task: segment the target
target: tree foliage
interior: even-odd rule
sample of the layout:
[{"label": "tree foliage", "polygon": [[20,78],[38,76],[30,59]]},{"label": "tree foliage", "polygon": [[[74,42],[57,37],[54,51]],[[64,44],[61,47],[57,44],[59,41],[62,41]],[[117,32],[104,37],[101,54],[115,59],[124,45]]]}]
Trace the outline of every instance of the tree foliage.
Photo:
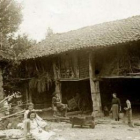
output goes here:
[{"label": "tree foliage", "polygon": [[17,56],[22,53],[23,53],[28,50],[28,49],[36,44],[36,41],[28,39],[28,36],[24,34],[25,35],[20,36],[22,35],[19,35],[15,38],[11,37],[9,38],[9,42],[11,47],[15,53],[16,57]]},{"label": "tree foliage", "polygon": [[16,31],[17,31],[18,28],[22,20],[21,8],[20,4],[13,0],[0,0],[0,32],[4,35],[9,35],[7,34],[12,33]]},{"label": "tree foliage", "polygon": [[4,59],[12,59],[16,56],[15,55],[13,51],[10,46],[9,42],[8,42],[7,38],[5,38],[0,32],[0,57]]}]

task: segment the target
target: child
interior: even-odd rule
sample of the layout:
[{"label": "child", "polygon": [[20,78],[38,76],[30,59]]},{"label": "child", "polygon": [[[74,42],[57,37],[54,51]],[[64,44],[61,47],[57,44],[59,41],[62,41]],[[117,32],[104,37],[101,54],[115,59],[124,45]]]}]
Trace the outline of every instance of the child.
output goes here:
[{"label": "child", "polygon": [[[25,111],[24,116],[24,120],[26,120],[29,113],[29,112],[33,111],[37,112],[41,112],[41,110],[35,110],[34,108],[34,104],[33,103],[29,103],[28,105],[28,109]],[[38,119],[41,126],[45,128],[47,125],[47,124],[41,117],[36,114],[36,118]]]},{"label": "child", "polygon": [[127,107],[124,108],[124,111],[125,109],[127,114],[128,120],[128,124],[130,127],[134,127],[132,121],[132,112],[131,103],[127,98],[126,103]]},{"label": "child", "polygon": [[104,106],[104,116],[109,116],[109,111],[107,107],[108,106]]}]

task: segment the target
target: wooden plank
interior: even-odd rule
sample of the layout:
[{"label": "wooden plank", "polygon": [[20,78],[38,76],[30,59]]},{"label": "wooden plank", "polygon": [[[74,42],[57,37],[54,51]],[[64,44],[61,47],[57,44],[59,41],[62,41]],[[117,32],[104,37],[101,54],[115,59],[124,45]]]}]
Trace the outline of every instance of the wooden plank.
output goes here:
[{"label": "wooden plank", "polygon": [[84,112],[82,111],[76,111],[68,112],[67,115],[69,116],[73,115],[84,114],[91,113],[91,111],[89,110],[85,111]]},{"label": "wooden plank", "polygon": [[21,110],[23,111],[20,111],[16,113],[5,116],[0,118],[1,120],[12,117],[18,115],[24,114],[25,110]]},{"label": "wooden plank", "polygon": [[89,77],[85,78],[79,78],[67,79],[60,79],[60,81],[78,81],[89,80]]},{"label": "wooden plank", "polygon": [[140,75],[140,73],[127,73],[130,75]]},{"label": "wooden plank", "polygon": [[54,119],[58,119],[65,120],[69,120],[69,118],[67,117],[58,116],[54,116]]},{"label": "wooden plank", "polygon": [[106,79],[115,79],[119,78],[126,79],[134,78],[135,79],[139,79],[140,77],[140,76],[102,76],[99,78]]}]

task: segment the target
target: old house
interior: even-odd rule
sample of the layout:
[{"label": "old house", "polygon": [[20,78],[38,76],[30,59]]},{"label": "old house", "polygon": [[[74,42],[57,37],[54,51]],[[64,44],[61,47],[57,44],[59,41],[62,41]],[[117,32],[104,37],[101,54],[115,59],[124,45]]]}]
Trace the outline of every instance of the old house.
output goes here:
[{"label": "old house", "polygon": [[26,99],[31,100],[35,103],[37,107],[45,107],[51,105],[51,100],[53,92],[56,91],[61,96],[62,102],[67,103],[72,99],[78,96],[80,97],[80,99],[77,104],[78,104],[79,109],[93,110],[95,113],[97,115],[101,113],[102,107],[106,106],[110,107],[111,97],[112,92],[116,92],[121,99],[123,105],[126,98],[130,98],[132,101],[132,105],[140,105],[140,91],[139,87],[140,79],[140,16],[137,16],[126,19],[109,22],[87,27],[72,31],[60,34],[54,34],[50,36],[30,49],[25,53],[19,56],[21,63],[19,68],[20,72],[18,76],[20,77],[25,90],[23,92],[25,93]]}]

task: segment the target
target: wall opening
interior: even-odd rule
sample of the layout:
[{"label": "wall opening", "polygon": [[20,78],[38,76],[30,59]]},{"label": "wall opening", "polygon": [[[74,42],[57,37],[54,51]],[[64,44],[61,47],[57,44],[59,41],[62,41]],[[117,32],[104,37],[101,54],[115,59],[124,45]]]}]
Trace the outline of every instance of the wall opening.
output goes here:
[{"label": "wall opening", "polygon": [[55,87],[54,83],[51,84],[53,85],[48,88],[50,89],[48,89],[44,92],[39,93],[36,89],[32,89],[31,91],[32,95],[32,101],[35,105],[35,108],[40,108],[38,109],[43,108],[51,107],[52,105],[52,99]]},{"label": "wall opening", "polygon": [[[78,110],[85,111],[92,111],[92,102],[90,89],[90,85],[89,80],[84,80],[80,81],[69,81],[65,82],[67,81],[61,83],[62,100],[62,102],[67,104],[71,103],[70,105],[71,107],[73,103],[73,105],[73,109],[69,110],[72,111],[80,111]],[[74,99],[77,104],[77,108],[76,105],[76,103],[74,108],[74,105],[73,100],[74,102]]]},{"label": "wall opening", "polygon": [[111,79],[107,78],[109,79],[103,79],[100,83],[100,87],[101,97],[102,107],[107,106],[110,110],[111,105],[112,95],[112,93],[117,93],[117,94],[121,101],[122,109],[126,106],[126,104],[125,102],[127,98],[131,101],[132,105],[133,113],[139,113],[140,111],[140,79],[132,78],[134,79],[130,78],[109,78]]}]

